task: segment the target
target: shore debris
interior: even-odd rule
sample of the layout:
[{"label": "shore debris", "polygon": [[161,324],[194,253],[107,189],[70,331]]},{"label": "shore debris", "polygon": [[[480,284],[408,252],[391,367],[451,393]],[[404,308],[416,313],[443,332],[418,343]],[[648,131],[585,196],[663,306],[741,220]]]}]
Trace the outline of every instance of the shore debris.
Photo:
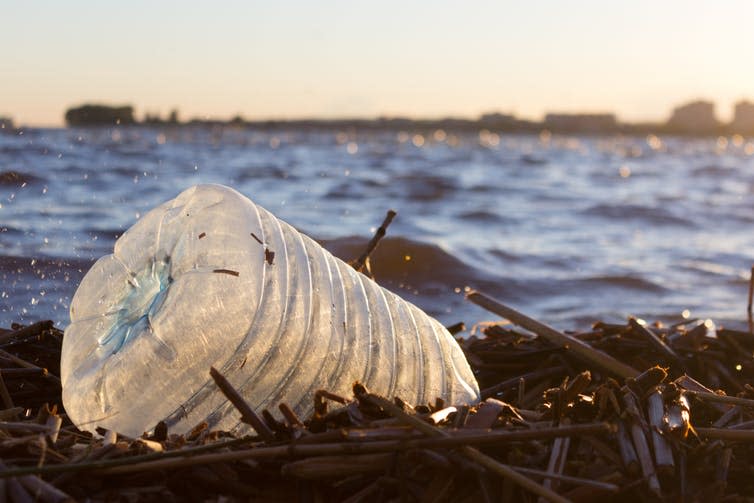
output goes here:
[{"label": "shore debris", "polygon": [[550,501],[554,502],[740,500],[754,493],[751,463],[754,456],[754,337],[747,331],[728,330],[702,320],[687,320],[668,326],[630,319],[624,324],[596,323],[590,332],[560,332],[480,293],[470,293],[471,299],[505,318],[503,322],[485,325],[482,333],[458,339],[482,388],[482,402],[474,405],[442,403],[407,404],[399,397],[376,396],[356,382],[351,398],[322,390],[316,394],[313,415],[301,419],[284,403],[276,410],[254,412],[217,369],[207,370],[236,408],[239,418],[252,426],[257,434],[241,438],[200,424],[184,435],[172,434],[162,422],[138,439],[101,429],[98,436],[77,430],[66,417],[60,399],[59,362],[63,333],[47,321],[0,330],[0,498],[11,501],[203,500],[222,497],[223,501],[267,500],[374,501]]}]

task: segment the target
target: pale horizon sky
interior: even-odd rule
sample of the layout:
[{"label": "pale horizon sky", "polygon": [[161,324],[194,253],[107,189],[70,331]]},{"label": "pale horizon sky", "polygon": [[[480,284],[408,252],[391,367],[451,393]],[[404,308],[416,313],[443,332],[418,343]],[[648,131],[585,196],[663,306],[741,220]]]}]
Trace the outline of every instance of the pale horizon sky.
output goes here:
[{"label": "pale horizon sky", "polygon": [[674,106],[697,98],[715,101],[718,118],[729,121],[735,101],[754,98],[754,68],[750,57],[754,48],[754,2],[735,0],[716,2],[675,0],[608,2],[592,0],[516,2],[512,1],[454,2],[435,0],[363,2],[247,1],[188,2],[133,0],[129,2],[43,1],[25,3],[0,0],[0,114],[26,125],[61,125],[66,108],[88,102],[134,105],[139,119],[146,113],[166,114],[177,107],[183,120],[194,117],[263,119],[401,116],[436,118],[448,116],[471,117],[497,111],[537,120],[547,112],[614,112],[624,121],[665,120]]}]

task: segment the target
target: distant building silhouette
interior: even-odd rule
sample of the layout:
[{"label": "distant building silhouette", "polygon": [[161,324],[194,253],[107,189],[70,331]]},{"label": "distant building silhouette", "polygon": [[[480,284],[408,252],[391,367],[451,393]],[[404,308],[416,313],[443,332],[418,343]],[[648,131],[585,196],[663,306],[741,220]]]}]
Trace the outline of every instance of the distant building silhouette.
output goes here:
[{"label": "distant building silhouette", "polygon": [[721,125],[715,115],[715,106],[713,102],[698,100],[674,108],[671,116],[667,123],[667,127],[675,131],[686,133],[711,133],[716,131]]},{"label": "distant building silhouette", "polygon": [[744,100],[735,103],[734,113],[734,117],[730,127],[733,132],[754,134],[754,103]]},{"label": "distant building silhouette", "polygon": [[66,123],[70,126],[103,125],[130,124],[134,124],[133,106],[123,106],[117,107],[102,105],[87,104],[79,107],[68,109],[65,115]]},{"label": "distant building silhouette", "polygon": [[615,115],[611,113],[595,114],[576,114],[554,113],[549,113],[545,116],[544,127],[552,131],[577,132],[598,132],[613,131],[618,128],[618,123]]},{"label": "distant building silhouette", "polygon": [[480,124],[488,127],[492,127],[509,126],[516,123],[516,119],[514,115],[495,112],[481,115],[479,119]]}]

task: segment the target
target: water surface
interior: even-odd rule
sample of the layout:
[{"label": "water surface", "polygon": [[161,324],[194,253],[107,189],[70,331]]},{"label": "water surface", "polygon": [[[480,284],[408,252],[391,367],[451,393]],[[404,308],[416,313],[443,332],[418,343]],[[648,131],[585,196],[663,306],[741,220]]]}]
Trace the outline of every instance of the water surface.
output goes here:
[{"label": "water surface", "polygon": [[754,259],[754,141],[739,138],[581,137],[402,131],[368,132],[175,128],[116,128],[90,129],[29,129],[0,136],[0,326],[48,318],[65,328],[71,298],[80,279],[95,259],[111,251],[115,239],[148,210],[197,182],[228,184],[322,243],[342,259],[358,255],[389,208],[399,212],[372,263],[379,282],[412,301],[446,324],[496,319],[463,299],[464,287],[478,288],[557,327],[586,329],[594,320],[620,321],[630,314],[651,320],[678,321],[682,315],[708,318],[739,327],[745,319],[749,272]]}]

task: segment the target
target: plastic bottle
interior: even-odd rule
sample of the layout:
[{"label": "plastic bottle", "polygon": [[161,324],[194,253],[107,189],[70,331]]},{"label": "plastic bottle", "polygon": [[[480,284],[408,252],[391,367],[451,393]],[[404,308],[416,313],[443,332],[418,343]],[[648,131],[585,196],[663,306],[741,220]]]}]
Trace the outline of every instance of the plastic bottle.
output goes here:
[{"label": "plastic bottle", "polygon": [[98,425],[133,437],[153,428],[159,420],[166,420],[171,432],[182,433],[205,420],[214,428],[229,430],[241,427],[238,414],[209,377],[209,366],[215,366],[257,411],[286,403],[303,418],[311,412],[315,390],[324,389],[350,397],[352,383],[358,380],[376,392],[418,404],[440,397],[453,404],[475,402],[479,396],[478,386],[460,347],[442,325],[413,305],[381,287],[233,189],[218,185],[199,185],[191,188],[146,214],[115,242],[114,253],[98,260],[82,280],[70,306],[71,323],[65,331],[61,367],[64,406],[71,420],[81,429],[94,430]]}]

